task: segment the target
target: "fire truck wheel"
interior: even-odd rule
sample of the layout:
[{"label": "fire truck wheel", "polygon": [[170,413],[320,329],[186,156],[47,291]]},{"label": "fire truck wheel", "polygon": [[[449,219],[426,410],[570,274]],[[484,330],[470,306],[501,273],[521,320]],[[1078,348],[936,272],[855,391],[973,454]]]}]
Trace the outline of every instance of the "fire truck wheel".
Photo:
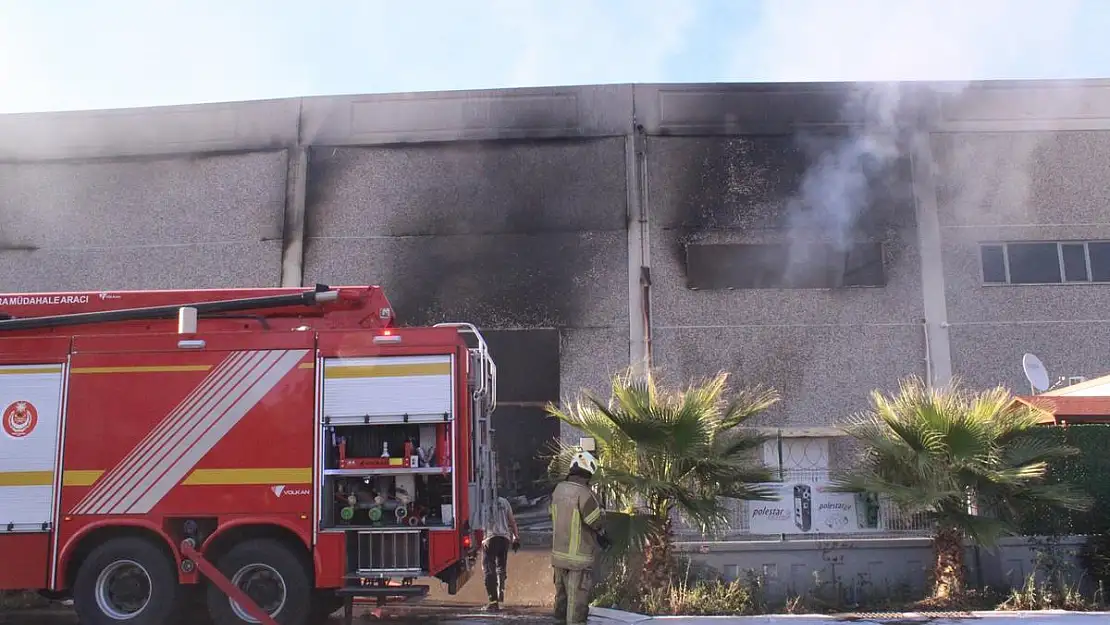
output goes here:
[{"label": "fire truck wheel", "polygon": [[125,537],[110,540],[95,548],[81,563],[74,584],[74,606],[81,623],[89,625],[102,625],[126,623],[130,625],[156,625],[172,622],[177,610],[181,593],[174,562],[149,540],[136,537]]},{"label": "fire truck wheel", "polygon": [[[282,625],[304,625],[310,615],[312,584],[305,562],[281,542],[270,539],[254,539],[237,544],[218,560],[216,565],[233,584],[241,589],[275,620]],[[207,602],[210,615],[216,625],[239,625],[259,622],[212,584],[207,591]]]}]

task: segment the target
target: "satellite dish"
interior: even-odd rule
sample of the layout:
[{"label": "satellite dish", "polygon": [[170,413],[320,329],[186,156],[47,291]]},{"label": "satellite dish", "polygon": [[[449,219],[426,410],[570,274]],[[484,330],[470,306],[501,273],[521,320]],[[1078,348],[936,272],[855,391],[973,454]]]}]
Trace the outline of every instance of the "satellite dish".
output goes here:
[{"label": "satellite dish", "polygon": [[1051,385],[1047,371],[1041,360],[1035,355],[1031,353],[1024,353],[1022,360],[1023,369],[1027,379],[1036,392],[1045,392]]}]

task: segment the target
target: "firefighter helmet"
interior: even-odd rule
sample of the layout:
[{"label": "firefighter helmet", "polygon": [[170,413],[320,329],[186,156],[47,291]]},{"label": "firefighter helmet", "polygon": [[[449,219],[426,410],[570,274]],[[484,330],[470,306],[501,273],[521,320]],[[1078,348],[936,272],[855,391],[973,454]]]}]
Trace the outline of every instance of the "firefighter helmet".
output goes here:
[{"label": "firefighter helmet", "polygon": [[595,457],[587,451],[581,450],[576,452],[571,461],[571,468],[577,467],[587,472],[592,475],[597,472],[597,461]]}]

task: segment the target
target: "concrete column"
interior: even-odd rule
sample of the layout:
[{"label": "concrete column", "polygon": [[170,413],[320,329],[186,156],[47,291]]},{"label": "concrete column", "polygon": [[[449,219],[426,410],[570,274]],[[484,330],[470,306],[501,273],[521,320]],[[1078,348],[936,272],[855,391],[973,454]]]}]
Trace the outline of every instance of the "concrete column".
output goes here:
[{"label": "concrete column", "polygon": [[917,134],[913,142],[914,148],[911,156],[919,250],[921,261],[924,320],[924,330],[926,338],[926,356],[929,374],[928,384],[938,386],[946,385],[952,377],[952,366],[948,328],[945,283],[942,260],[941,232],[939,220],[934,172],[935,163],[931,147],[930,135],[926,130]]},{"label": "concrete column", "polygon": [[629,364],[638,371],[644,371],[650,364],[650,300],[648,296],[650,289],[650,263],[648,215],[644,199],[646,186],[644,135],[635,122],[632,131],[626,137],[626,161],[628,260],[629,347]]},{"label": "concrete column", "polygon": [[283,233],[282,265],[281,270],[281,287],[303,287],[303,274],[306,200],[306,184],[308,165],[308,151],[304,146],[298,144],[287,148],[288,163]]}]

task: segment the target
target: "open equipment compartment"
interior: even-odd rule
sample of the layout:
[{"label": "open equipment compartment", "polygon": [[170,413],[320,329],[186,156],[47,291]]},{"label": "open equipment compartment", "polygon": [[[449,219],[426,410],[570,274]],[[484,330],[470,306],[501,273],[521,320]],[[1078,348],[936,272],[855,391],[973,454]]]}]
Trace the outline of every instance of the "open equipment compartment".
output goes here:
[{"label": "open equipment compartment", "polygon": [[429,355],[388,355],[323,359],[319,473],[321,477],[319,517],[320,531],[347,533],[348,573],[363,579],[419,576],[429,569],[430,531],[453,531],[458,525],[454,494],[457,490],[453,447],[457,438],[455,360],[452,354]]},{"label": "open equipment compartment", "polygon": [[453,527],[452,469],[450,459],[450,421],[433,424],[324,425],[324,493],[322,527],[350,529],[387,528]]}]

